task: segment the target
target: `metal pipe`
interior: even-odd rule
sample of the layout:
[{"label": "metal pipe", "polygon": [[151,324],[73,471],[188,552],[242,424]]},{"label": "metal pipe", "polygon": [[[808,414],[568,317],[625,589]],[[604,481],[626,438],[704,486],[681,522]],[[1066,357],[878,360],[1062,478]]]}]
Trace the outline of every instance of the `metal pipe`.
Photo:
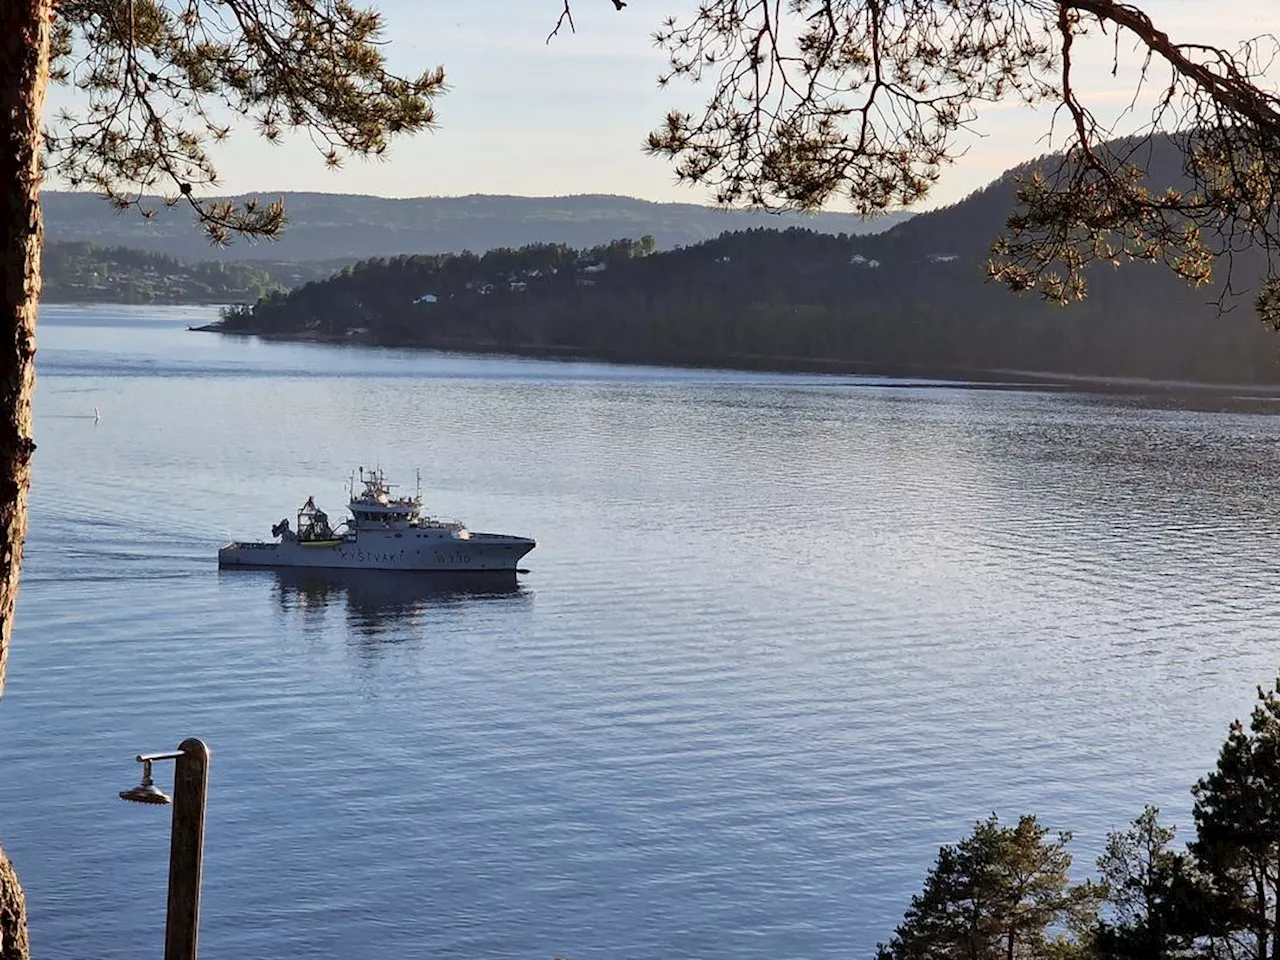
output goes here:
[{"label": "metal pipe", "polygon": [[134,758],[138,762],[142,762],[163,760],[180,758],[184,754],[181,749],[176,751],[145,754],[139,754]]}]

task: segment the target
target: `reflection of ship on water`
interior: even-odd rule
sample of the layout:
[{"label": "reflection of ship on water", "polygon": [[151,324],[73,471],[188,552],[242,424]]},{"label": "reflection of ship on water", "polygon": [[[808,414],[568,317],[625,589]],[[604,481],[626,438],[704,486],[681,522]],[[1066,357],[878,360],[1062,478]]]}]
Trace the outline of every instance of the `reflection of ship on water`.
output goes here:
[{"label": "reflection of ship on water", "polygon": [[350,626],[363,633],[376,634],[413,622],[430,609],[456,607],[467,604],[528,598],[531,594],[518,582],[515,571],[425,573],[406,571],[346,570],[314,568],[278,568],[262,572],[273,579],[279,604],[286,609],[316,610],[345,608]]}]

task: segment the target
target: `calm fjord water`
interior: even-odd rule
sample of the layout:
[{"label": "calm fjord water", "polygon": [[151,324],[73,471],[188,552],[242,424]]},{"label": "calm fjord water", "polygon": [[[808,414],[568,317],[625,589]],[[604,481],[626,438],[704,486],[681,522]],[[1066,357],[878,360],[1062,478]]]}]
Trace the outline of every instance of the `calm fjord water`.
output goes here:
[{"label": "calm fjord water", "polygon": [[[1189,784],[1212,764],[1227,723],[1280,667],[1280,418],[1262,401],[1219,412],[1169,400],[951,388],[847,378],[765,376],[452,357],[226,339],[184,332],[200,311],[45,307],[42,318],[32,519],[8,692],[0,706],[0,835],[28,884],[34,949],[45,960],[158,956],[162,942],[168,813],[115,799],[137,776],[131,755],[199,735],[213,746],[201,951],[205,958],[815,958],[864,957],[889,933],[937,850],[987,813],[1038,812],[1050,827],[1072,829],[1082,877],[1105,834],[1154,801],[1185,825]],[[420,466],[429,504],[478,528],[538,537],[518,590],[472,593],[216,569],[215,548],[228,536],[260,536],[310,494],[337,515],[350,469],[376,461],[409,482]]]}]

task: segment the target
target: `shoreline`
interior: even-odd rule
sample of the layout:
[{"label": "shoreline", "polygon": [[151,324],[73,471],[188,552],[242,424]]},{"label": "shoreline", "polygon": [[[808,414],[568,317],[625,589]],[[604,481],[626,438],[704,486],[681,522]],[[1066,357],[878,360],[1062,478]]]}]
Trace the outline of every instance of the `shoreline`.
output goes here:
[{"label": "shoreline", "polygon": [[644,353],[588,349],[564,345],[514,344],[441,338],[434,341],[401,342],[374,340],[364,337],[319,335],[312,333],[271,333],[222,329],[217,322],[186,328],[190,332],[202,332],[235,337],[255,337],[267,341],[417,350],[448,353],[612,364],[622,366],[643,366],[740,372],[874,377],[888,380],[939,381],[935,386],[980,389],[1033,389],[1118,394],[1163,394],[1245,395],[1252,399],[1280,398],[1280,384],[1220,383],[1156,380],[1133,377],[1112,377],[1060,372],[906,364],[880,364],[875,362],[766,355],[707,356],[694,354]]}]

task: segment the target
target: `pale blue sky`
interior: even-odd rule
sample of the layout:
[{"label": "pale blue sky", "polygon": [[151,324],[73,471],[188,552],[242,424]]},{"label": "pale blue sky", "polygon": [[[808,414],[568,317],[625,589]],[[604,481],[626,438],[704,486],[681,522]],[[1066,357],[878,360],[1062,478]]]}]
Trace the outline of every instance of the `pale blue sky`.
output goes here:
[{"label": "pale blue sky", "polygon": [[[468,3],[440,0],[385,0],[377,5],[385,16],[392,66],[407,72],[441,63],[448,73],[450,91],[438,101],[439,129],[395,144],[387,162],[352,161],[338,173],[326,170],[311,145],[301,137],[276,148],[260,142],[249,128],[240,128],[215,156],[225,193],[309,190],[405,197],[481,193],[544,195],[612,192],[656,200],[705,201],[702,190],[677,186],[666,162],[642,154],[642,140],[671,107],[695,107],[699,91],[688,87],[657,90],[655,79],[665,62],[649,38],[666,13],[686,13],[693,0],[633,0],[619,13],[608,0],[573,0],[577,34],[564,32],[547,46],[544,41],[559,12],[559,0],[487,0]],[[1047,115],[1010,107],[986,109],[980,121],[981,138],[972,138],[968,155],[946,173],[930,204],[955,201],[1017,162],[1046,151]],[[1280,31],[1280,0],[1149,0],[1144,6],[1174,40],[1207,40],[1227,45],[1264,32]],[[1106,102],[1123,105],[1132,94],[1132,73],[1122,68],[1117,79],[1110,76],[1111,43],[1105,40],[1086,53],[1094,65],[1088,88]]]}]

